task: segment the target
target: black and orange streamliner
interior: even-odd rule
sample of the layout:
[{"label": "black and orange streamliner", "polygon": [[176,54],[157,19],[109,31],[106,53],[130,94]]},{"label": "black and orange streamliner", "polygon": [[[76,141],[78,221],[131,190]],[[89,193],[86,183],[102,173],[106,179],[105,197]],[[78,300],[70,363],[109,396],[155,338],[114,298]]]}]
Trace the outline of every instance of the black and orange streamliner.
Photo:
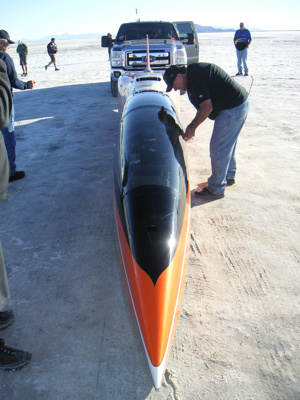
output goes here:
[{"label": "black and orange streamliner", "polygon": [[188,267],[190,240],[190,190],[185,153],[185,143],[182,137],[182,130],[173,101],[167,94],[149,91],[142,91],[129,96],[124,106],[117,141],[114,168],[114,208],[117,242],[125,284],[145,351],[155,388],[160,389],[165,370],[167,359],[173,340],[179,316]]}]

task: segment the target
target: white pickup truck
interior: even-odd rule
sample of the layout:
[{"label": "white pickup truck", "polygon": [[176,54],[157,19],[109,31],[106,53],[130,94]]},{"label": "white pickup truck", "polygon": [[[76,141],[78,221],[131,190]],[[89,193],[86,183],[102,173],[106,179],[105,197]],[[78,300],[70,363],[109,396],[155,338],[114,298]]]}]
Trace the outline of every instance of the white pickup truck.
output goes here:
[{"label": "white pickup truck", "polygon": [[[199,57],[199,48],[197,32],[193,22],[189,21],[172,22],[154,21],[143,22],[139,21],[137,22],[125,23],[121,25],[117,34],[114,40],[110,58],[111,68],[111,91],[113,96],[117,97],[118,80],[120,76],[127,72],[133,73],[145,70],[147,65],[146,42],[146,38],[148,35],[149,47],[150,65],[152,70],[164,72],[165,69],[172,65],[188,65],[198,61]],[[102,47],[108,47],[109,43],[107,36],[102,36]]]}]

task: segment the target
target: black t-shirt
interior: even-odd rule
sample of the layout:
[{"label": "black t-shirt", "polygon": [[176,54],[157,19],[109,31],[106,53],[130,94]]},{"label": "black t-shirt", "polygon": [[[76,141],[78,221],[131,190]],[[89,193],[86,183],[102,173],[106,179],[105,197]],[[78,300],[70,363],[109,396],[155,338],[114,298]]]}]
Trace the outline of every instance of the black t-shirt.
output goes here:
[{"label": "black t-shirt", "polygon": [[213,110],[209,116],[210,119],[214,120],[218,115],[220,111],[234,108],[242,104],[248,98],[248,93],[246,89],[239,84],[220,67],[216,65],[208,63],[197,63],[187,66],[187,90],[190,102],[198,109],[201,103],[211,98]]}]

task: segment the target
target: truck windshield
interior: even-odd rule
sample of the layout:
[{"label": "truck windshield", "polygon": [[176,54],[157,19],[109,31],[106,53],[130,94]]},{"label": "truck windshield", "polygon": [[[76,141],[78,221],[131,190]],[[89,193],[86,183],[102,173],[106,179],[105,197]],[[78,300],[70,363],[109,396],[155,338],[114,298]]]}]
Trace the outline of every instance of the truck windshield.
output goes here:
[{"label": "truck windshield", "polygon": [[149,39],[169,39],[174,38],[175,40],[179,40],[178,35],[173,25],[169,23],[146,23],[136,22],[138,23],[123,24],[120,28],[116,38],[115,42],[122,42],[128,40],[136,40],[145,39],[147,34]]}]

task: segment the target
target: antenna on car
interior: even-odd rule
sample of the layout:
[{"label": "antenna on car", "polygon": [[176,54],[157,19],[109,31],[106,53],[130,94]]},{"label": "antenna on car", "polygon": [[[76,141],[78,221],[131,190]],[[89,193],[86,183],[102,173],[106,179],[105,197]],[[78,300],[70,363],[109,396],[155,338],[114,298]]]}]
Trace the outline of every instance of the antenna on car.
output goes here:
[{"label": "antenna on car", "polygon": [[140,22],[140,19],[138,15],[138,9],[136,6],[136,22]]},{"label": "antenna on car", "polygon": [[152,70],[150,66],[150,60],[149,43],[149,38],[147,33],[146,38],[146,67],[145,72],[152,72]]}]

